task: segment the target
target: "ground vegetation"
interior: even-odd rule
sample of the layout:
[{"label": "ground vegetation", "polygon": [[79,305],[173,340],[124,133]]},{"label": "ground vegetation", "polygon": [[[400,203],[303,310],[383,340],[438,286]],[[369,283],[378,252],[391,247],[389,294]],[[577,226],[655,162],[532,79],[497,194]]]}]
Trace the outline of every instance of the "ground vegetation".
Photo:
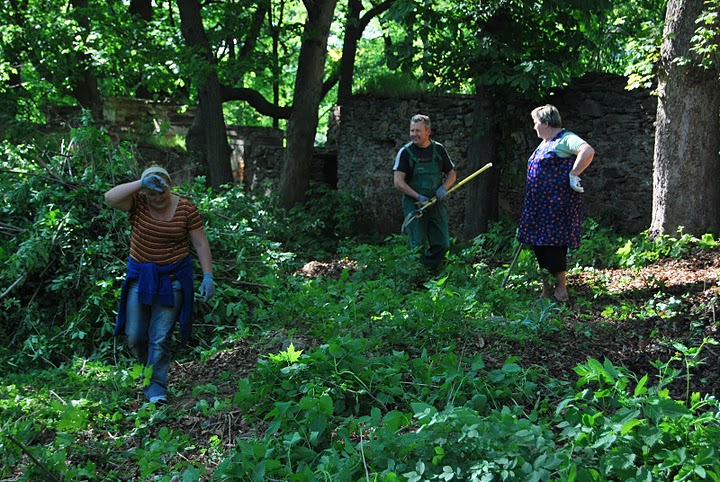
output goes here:
[{"label": "ground vegetation", "polygon": [[195,307],[196,327],[190,348],[175,347],[169,404],[160,407],[144,402],[140,388],[143,370],[111,334],[127,248],[127,216],[103,205],[103,191],[139,172],[133,143],[119,143],[89,122],[66,134],[24,145],[2,144],[0,183],[5,194],[0,225],[1,382],[0,387],[0,477],[4,480],[238,480],[420,481],[427,480],[590,481],[671,480],[719,480],[717,307],[720,252],[714,235],[693,236],[680,230],[651,240],[648,233],[621,236],[589,219],[585,223],[583,244],[571,253],[570,304],[560,304],[541,297],[540,277],[530,250],[523,250],[509,272],[516,243],[513,219],[492,223],[487,233],[453,245],[441,271],[428,274],[408,250],[404,236],[375,239],[364,234],[362,202],[351,193],[313,187],[305,205],[283,210],[276,196],[244,193],[239,187],[220,192],[208,188],[201,177],[176,188],[201,208],[214,255],[217,296]]}]

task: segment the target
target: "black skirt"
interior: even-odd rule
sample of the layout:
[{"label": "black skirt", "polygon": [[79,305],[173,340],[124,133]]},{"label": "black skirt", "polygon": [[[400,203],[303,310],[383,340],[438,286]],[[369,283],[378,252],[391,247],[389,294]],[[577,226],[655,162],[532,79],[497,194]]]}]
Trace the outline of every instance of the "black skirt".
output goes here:
[{"label": "black skirt", "polygon": [[533,246],[534,251],[540,268],[548,270],[552,274],[554,275],[560,272],[567,271],[567,246]]}]

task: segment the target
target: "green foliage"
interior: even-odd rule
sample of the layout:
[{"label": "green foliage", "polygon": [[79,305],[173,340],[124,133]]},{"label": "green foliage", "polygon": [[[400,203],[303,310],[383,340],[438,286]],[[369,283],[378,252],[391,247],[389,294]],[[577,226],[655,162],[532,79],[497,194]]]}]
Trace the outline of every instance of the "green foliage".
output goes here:
[{"label": "green foliage", "polygon": [[427,89],[413,75],[402,73],[385,73],[371,77],[362,85],[358,86],[358,92],[361,93],[382,96],[406,96],[423,92]]},{"label": "green foliage", "polygon": [[82,7],[55,0],[43,1],[30,0],[11,4],[0,13],[4,25],[9,26],[2,38],[2,58],[7,64],[0,64],[0,72],[16,78],[10,91],[13,95],[15,116],[7,121],[30,121],[42,125],[45,121],[45,107],[50,106],[77,105],[78,99],[90,93],[90,77],[97,81],[98,88],[103,95],[133,96],[139,84],[148,86],[148,91],[160,94],[181,93],[185,81],[178,73],[176,28],[164,18],[146,22],[124,11],[120,12],[111,2],[92,2]]},{"label": "green foliage", "polygon": [[2,300],[6,321],[3,345],[17,339],[21,348],[15,352],[15,364],[39,359],[56,364],[68,359],[72,353],[90,355],[99,345],[109,349],[108,336],[111,332],[112,304],[116,298],[112,285],[114,276],[121,272],[123,264],[116,247],[126,234],[117,216],[103,207],[101,194],[107,185],[101,176],[112,176],[114,171],[125,170],[129,152],[127,145],[114,146],[102,132],[94,129],[80,129],[72,132],[72,137],[56,151],[35,147],[3,145],[3,167],[0,179],[6,194],[2,209],[4,233],[0,241],[0,251],[4,268],[0,276],[0,283],[6,296]]},{"label": "green foliage", "polygon": [[[634,33],[628,42],[626,51],[630,61],[625,68],[625,73],[628,77],[628,88],[651,88],[655,83],[658,65],[660,61],[660,49],[663,41],[664,17],[665,8],[640,9],[634,8],[635,4],[641,8],[643,2],[632,1],[627,4],[630,9],[622,8],[623,16],[618,17],[618,21],[635,23]],[[720,3],[716,0],[705,0],[703,4],[703,9],[696,21],[696,27],[692,36],[690,49],[692,58],[677,58],[679,62],[691,63],[703,69],[711,70],[717,74],[720,67],[718,63],[718,49],[720,45],[717,34],[720,20]],[[666,0],[657,1],[651,0],[653,7],[666,5]]]},{"label": "green foliage", "polygon": [[[511,361],[498,370],[486,371],[480,356],[463,363],[450,353],[431,356],[426,352],[416,359],[409,358],[405,352],[394,352],[389,355],[374,355],[364,340],[346,338],[334,340],[308,355],[302,355],[291,364],[288,358],[291,351],[270,356],[268,363],[262,360],[254,377],[240,384],[235,400],[246,411],[254,407],[256,415],[270,421],[264,431],[264,443],[238,449],[219,469],[221,474],[250,475],[249,468],[262,461],[266,477],[285,477],[296,473],[292,467],[309,467],[319,458],[323,470],[334,480],[355,480],[361,473],[360,456],[373,467],[393,466],[395,470],[411,467],[405,463],[409,455],[424,460],[431,458],[423,449],[432,450],[432,442],[461,433],[470,416],[480,420],[507,405],[533,403],[539,388],[537,372],[522,369]],[[456,451],[448,442],[446,462],[465,464],[463,450]],[[437,412],[436,406],[448,411],[432,421],[428,415]],[[500,440],[496,425],[486,424],[486,433],[494,432]],[[268,453],[278,454],[271,465],[266,458]],[[507,422],[507,434],[518,429]],[[552,413],[540,403],[536,408],[546,413]],[[238,473],[238,465],[249,469]],[[473,425],[474,438],[480,436]],[[504,442],[498,440],[498,451]],[[361,447],[356,447],[358,434]],[[414,412],[418,423],[411,419]],[[293,452],[285,452],[290,445]]]},{"label": "green foliage", "polygon": [[[100,1],[77,5],[55,0],[14,2],[0,12],[0,19],[5,27],[0,42],[0,87],[3,125],[13,125],[21,131],[26,122],[44,124],[48,106],[82,105],[96,84],[99,96],[138,96],[192,103],[197,99],[197,89],[209,71],[215,70],[222,85],[251,90],[276,106],[288,106],[292,101],[306,12],[303,4],[283,2],[268,3],[245,0],[233,2],[203,2],[198,11],[211,57],[186,44],[181,27],[188,19],[174,2],[165,7],[153,3],[144,18],[136,12],[138,4]],[[651,80],[663,22],[665,0],[642,0],[539,3],[516,1],[465,2],[404,0],[392,2],[391,8],[367,25],[358,43],[354,74],[356,90],[394,95],[433,90],[472,94],[478,85],[492,86],[504,92],[544,92],[588,71],[637,72],[630,82],[637,86]],[[712,35],[717,15],[716,2],[709,2],[696,34],[696,50],[704,63],[713,61],[716,45]],[[233,124],[270,126],[274,120],[248,107],[245,101],[230,101],[223,106],[227,120]],[[345,5],[341,3],[331,32],[326,77],[338,68],[347,26],[342,21]],[[369,14],[373,6],[363,1],[363,15]],[[322,108],[328,108],[334,99],[326,95]]]},{"label": "green foliage", "polygon": [[697,28],[692,39],[693,45],[691,49],[698,57],[698,61],[699,65],[707,69],[712,69],[716,72],[720,70],[720,65],[718,62],[720,51],[720,42],[718,38],[718,32],[720,29],[720,1],[716,0],[706,0],[704,3],[705,9],[697,20]]},{"label": "green foliage", "polygon": [[[588,360],[576,367],[574,380],[553,378],[545,366],[527,366],[514,350],[539,348],[555,337],[568,337],[580,346],[589,331],[608,329],[599,324],[587,327],[579,317],[568,327],[569,308],[538,298],[540,273],[531,250],[523,249],[509,278],[510,289],[501,287],[517,245],[514,222],[501,221],[469,243],[454,243],[440,272],[426,273],[401,235],[379,240],[357,238],[363,205],[355,195],[314,188],[307,206],[283,213],[272,196],[245,193],[239,185],[215,192],[199,178],[176,188],[200,207],[213,251],[217,294],[208,303],[196,305],[197,347],[177,352],[177,379],[190,365],[214,372],[221,356],[251,347],[260,354],[251,372],[239,374],[233,366],[171,386],[174,401],[165,409],[139,400],[150,370],[129,360],[113,343],[112,328],[127,254],[128,216],[104,206],[102,195],[110,186],[137,177],[132,144],[113,145],[103,131],[87,124],[53,146],[4,144],[0,180],[5,196],[0,227],[0,288],[3,322],[0,359],[5,374],[0,389],[0,478],[18,480],[62,478],[69,480],[340,480],[578,480],[716,480],[720,475],[717,459],[718,401],[690,388],[714,342],[692,326],[684,339],[659,341],[654,333],[641,335],[672,350],[670,357],[653,363],[654,373],[636,375],[608,360]],[[610,291],[599,270],[611,265],[637,269],[651,262],[718,248],[712,234],[696,238],[681,233],[651,240],[645,232],[627,239],[588,219],[582,247],[573,253],[574,273],[583,273],[605,319],[668,324],[681,317],[695,316],[684,295],[659,290],[641,302]],[[333,267],[310,276],[300,267],[311,261]],[[278,339],[303,340],[280,349]],[[715,298],[707,300],[709,313],[714,309]]]},{"label": "green foliage", "polygon": [[709,478],[714,481],[720,474],[720,466],[715,459],[717,449],[714,440],[720,435],[718,421],[712,412],[718,405],[717,399],[703,397],[695,392],[685,404],[672,399],[665,387],[679,372],[669,369],[667,364],[659,364],[661,377],[657,386],[650,386],[647,375],[637,379],[607,361],[603,363],[590,359],[588,363],[577,367],[576,371],[580,377],[578,384],[582,391],[558,404],[557,415],[563,419],[557,426],[562,431],[558,440],[573,446],[573,460],[566,470],[579,480],[695,480]]},{"label": "green foliage", "polygon": [[[662,10],[652,10],[653,18],[644,19],[636,26],[634,35],[627,42],[627,54],[630,60],[625,68],[624,73],[628,78],[628,89],[642,88],[649,89],[656,83],[657,66],[660,60],[660,49],[663,38],[664,23],[662,17]],[[621,22],[624,26],[627,20],[635,17],[629,14],[618,18],[615,22]]]},{"label": "green foliage", "polygon": [[[219,78],[225,85],[252,88],[268,99],[273,99],[273,85],[279,86],[277,105],[287,105],[291,101],[305,9],[300,5],[272,5],[271,22],[261,16],[256,20],[256,12],[267,12],[266,6],[253,1],[204,3],[199,13],[203,22],[210,52],[219,52],[215,63],[185,45],[182,32],[178,5],[172,3],[165,7],[149,3],[149,18],[143,18],[129,7],[130,3],[99,1],[76,5],[56,0],[30,0],[11,4],[0,12],[0,19],[5,27],[0,38],[0,89],[3,112],[0,123],[14,125],[21,129],[26,123],[44,124],[47,107],[83,104],[95,84],[101,96],[149,97],[158,100],[172,99],[176,102],[193,101],[197,96],[195,88],[211,68],[217,68]],[[269,125],[272,120],[236,103],[228,106],[229,118],[247,125]],[[270,39],[277,34],[279,48],[274,52]],[[242,50],[233,47],[241,44],[246,45]]]},{"label": "green foliage", "polygon": [[[5,479],[10,473],[4,472],[22,460],[23,449],[30,451],[42,465],[32,464],[27,466],[21,480],[35,480],[51,476],[87,480],[120,479],[117,473],[100,471],[94,460],[116,450],[116,441],[111,438],[98,438],[88,445],[85,440],[96,431],[114,433],[128,429],[127,423],[133,416],[119,407],[126,403],[135,389],[137,381],[127,371],[84,359],[77,359],[52,371],[32,371],[20,374],[11,373],[6,375],[0,388],[0,411],[2,415],[2,433],[12,435],[14,440],[0,436],[0,451],[4,460],[9,462],[0,473]],[[38,438],[47,440],[44,446],[36,444]],[[106,462],[121,461],[121,455]],[[51,433],[52,437],[44,438]]]},{"label": "green foliage", "polygon": [[706,250],[716,248],[718,244],[713,235],[708,233],[698,239],[691,235],[683,232],[682,226],[677,229],[677,235],[659,235],[652,239],[646,231],[623,242],[622,238],[618,240],[622,246],[618,248],[613,259],[614,265],[625,267],[642,267],[664,258],[679,258],[690,253],[693,248],[697,248]]},{"label": "green foliage", "polygon": [[601,225],[592,219],[584,219],[582,229],[582,241],[580,246],[575,252],[573,257],[580,266],[603,267],[611,266],[617,250],[618,238],[610,228]]},{"label": "green foliage", "polygon": [[588,2],[535,3],[519,1],[485,2],[481,3],[440,1],[426,3],[412,2],[397,2],[386,16],[386,21],[396,22],[405,28],[390,29],[391,46],[385,38],[389,68],[413,73],[424,82],[444,91],[472,92],[477,85],[490,86],[499,92],[540,94],[565,83],[572,77],[599,70],[620,73],[631,60],[626,44],[637,36],[636,28],[644,19],[649,23],[659,18],[661,25],[664,2],[655,0],[612,3],[603,0]]},{"label": "green foliage", "polygon": [[[484,480],[500,475],[503,480],[635,480],[641,478],[691,480],[696,476],[713,478],[719,475],[715,443],[720,427],[712,409],[718,406],[717,400],[692,394],[687,406],[670,398],[665,386],[679,373],[665,370],[658,386],[651,386],[647,375],[638,380],[620,368],[592,359],[576,368],[579,377],[577,393],[566,387],[552,387],[560,402],[555,406],[536,406],[528,415],[521,407],[531,401],[538,385],[528,387],[528,399],[517,398],[517,381],[533,382],[533,375],[511,363],[491,373],[483,373],[480,362],[464,373],[441,361],[432,381],[452,380],[454,389],[468,383],[470,399],[456,398],[442,409],[435,402],[410,402],[410,406],[372,407],[367,414],[354,419],[335,409],[330,401],[337,398],[338,383],[325,384],[320,391],[315,383],[310,390],[295,391],[279,381],[298,377],[325,381],[330,374],[319,376],[323,368],[311,366],[327,358],[310,358],[301,363],[304,367],[278,366],[273,377],[261,386],[278,386],[272,395],[264,393],[252,398],[266,406],[268,395],[275,407],[267,415],[272,418],[263,441],[242,444],[216,471],[216,478],[238,480],[243,476],[281,478],[301,475],[315,481],[324,476],[337,480],[357,480],[369,467],[372,480]],[[490,396],[505,384],[515,396],[489,404]],[[248,386],[243,384],[241,395],[247,401]],[[250,472],[261,463],[262,473]],[[402,378],[413,380],[414,370]],[[344,380],[351,381],[355,374],[350,372]],[[397,385],[390,377],[388,385]],[[382,383],[375,388],[380,393]]]},{"label": "green foliage", "polygon": [[314,258],[324,258],[336,251],[339,244],[348,239],[358,239],[368,232],[370,224],[369,218],[365,215],[367,211],[358,192],[334,190],[325,184],[315,184],[309,189],[305,203],[292,209],[286,214],[278,209],[273,213],[279,222],[275,225],[275,230],[267,234],[294,249]]}]

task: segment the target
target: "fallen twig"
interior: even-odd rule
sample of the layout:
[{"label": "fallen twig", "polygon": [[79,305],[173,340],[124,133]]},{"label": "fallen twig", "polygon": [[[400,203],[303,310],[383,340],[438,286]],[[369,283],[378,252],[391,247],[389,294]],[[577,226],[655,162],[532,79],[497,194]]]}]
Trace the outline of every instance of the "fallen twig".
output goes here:
[{"label": "fallen twig", "polygon": [[365,472],[366,480],[367,481],[369,482],[370,480],[369,476],[369,472],[365,455],[363,445],[364,445],[362,433],[362,427],[359,431],[360,441],[359,445],[360,447],[361,456]]},{"label": "fallen twig", "polygon": [[35,161],[39,164],[57,181],[61,183],[66,185],[67,183],[56,173],[41,159],[39,158],[35,158]]},{"label": "fallen twig", "polygon": [[271,288],[267,285],[239,280],[232,280],[227,282],[234,284],[238,284],[246,286],[251,286],[253,287],[262,288],[268,289]]},{"label": "fallen twig", "polygon": [[26,275],[23,275],[19,278],[9,287],[1,294],[0,295],[0,300],[1,300],[9,294],[15,286],[22,282],[26,277]]},{"label": "fallen twig", "polygon": [[62,482],[62,477],[58,478],[41,462],[28,450],[26,446],[17,440],[13,435],[9,434],[5,434],[7,438],[20,448],[29,458],[49,476],[52,481]]},{"label": "fallen twig", "polygon": [[8,232],[20,233],[24,231],[24,229],[5,223],[0,222],[0,229],[4,230]]}]

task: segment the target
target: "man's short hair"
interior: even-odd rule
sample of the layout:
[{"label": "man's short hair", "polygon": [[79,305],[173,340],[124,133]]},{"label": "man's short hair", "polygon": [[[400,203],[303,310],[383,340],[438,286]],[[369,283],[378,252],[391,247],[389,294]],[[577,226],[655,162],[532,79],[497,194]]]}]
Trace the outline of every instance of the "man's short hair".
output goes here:
[{"label": "man's short hair", "polygon": [[431,122],[429,116],[421,114],[417,114],[411,117],[411,123],[417,123],[421,122],[425,124],[428,129],[431,128]]}]

